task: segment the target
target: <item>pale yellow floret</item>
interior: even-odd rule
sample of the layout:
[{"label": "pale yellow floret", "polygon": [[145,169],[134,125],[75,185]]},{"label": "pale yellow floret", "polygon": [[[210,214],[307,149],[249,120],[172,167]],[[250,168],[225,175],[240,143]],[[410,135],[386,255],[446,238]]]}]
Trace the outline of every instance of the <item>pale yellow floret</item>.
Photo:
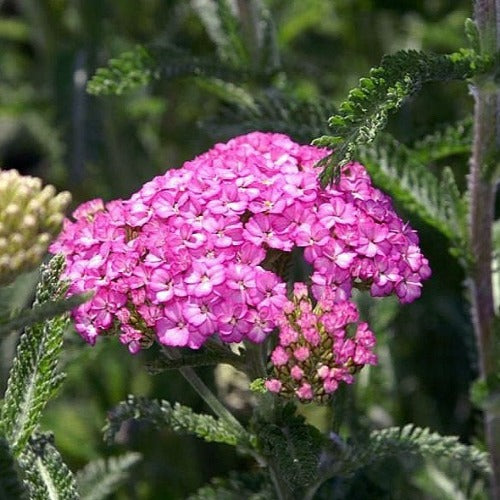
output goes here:
[{"label": "pale yellow floret", "polygon": [[49,244],[61,229],[64,213],[71,200],[71,195],[67,192],[57,193],[55,188],[51,185],[43,186],[41,179],[29,176],[22,176],[15,170],[0,170],[0,286],[9,283],[20,273],[36,267],[42,260],[47,250]]}]

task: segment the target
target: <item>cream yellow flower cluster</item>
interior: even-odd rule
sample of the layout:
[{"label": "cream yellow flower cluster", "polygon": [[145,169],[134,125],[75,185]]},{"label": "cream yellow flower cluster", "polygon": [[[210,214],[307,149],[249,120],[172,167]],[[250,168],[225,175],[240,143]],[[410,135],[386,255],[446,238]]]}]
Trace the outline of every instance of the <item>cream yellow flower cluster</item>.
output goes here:
[{"label": "cream yellow flower cluster", "polygon": [[71,199],[70,193],[66,192],[57,193],[54,187],[50,185],[43,187],[41,179],[34,177],[21,175],[15,170],[0,170],[0,286],[9,283],[20,273],[36,267],[40,262],[45,254],[49,244],[61,229],[64,213]]}]

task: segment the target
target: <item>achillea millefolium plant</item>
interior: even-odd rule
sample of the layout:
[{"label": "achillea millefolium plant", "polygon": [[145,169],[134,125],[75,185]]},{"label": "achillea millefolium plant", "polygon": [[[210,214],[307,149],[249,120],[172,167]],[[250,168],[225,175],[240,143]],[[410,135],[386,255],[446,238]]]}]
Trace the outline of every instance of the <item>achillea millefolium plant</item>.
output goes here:
[{"label": "achillea millefolium plant", "polygon": [[[445,55],[407,49],[383,58],[335,110],[324,102],[301,102],[285,92],[284,68],[280,66],[270,13],[260,1],[210,0],[192,3],[217,51],[216,56],[202,57],[162,44],[139,46],[110,61],[87,85],[92,94],[121,94],[158,81],[186,75],[230,105],[222,115],[235,118],[229,127],[261,130],[236,137],[146,183],[128,199],[88,201],[75,210],[50,250],[56,255],[43,270],[33,308],[0,316],[0,332],[23,328],[0,415],[0,485],[13,498],[103,498],[124,479],[137,454],[126,454],[122,460],[94,461],[75,477],[64,463],[51,433],[39,432],[41,414],[64,380],[57,366],[70,309],[74,328],[90,345],[114,335],[133,355],[150,356],[149,371],[179,370],[214,414],[199,413],[186,405],[132,395],[109,411],[104,436],[109,443],[131,431],[123,422],[140,419],[212,442],[233,446],[255,464],[246,471],[236,471],[199,489],[191,498],[309,499],[423,495],[436,489],[453,498],[486,498],[490,487],[494,499],[500,498],[498,392],[498,289],[494,294],[492,277],[498,257],[493,240],[495,190],[500,176],[498,166],[498,1],[476,0],[474,21],[465,23],[470,46]],[[489,452],[413,425],[377,428],[351,396],[382,364],[388,350],[377,350],[375,319],[363,309],[364,300],[412,302],[420,297],[423,282],[431,276],[430,264],[420,249],[418,236],[386,192],[398,203],[443,234],[468,277],[481,380],[475,385],[475,402],[485,414],[484,441]],[[468,81],[475,100],[475,116],[408,147],[382,131],[390,114],[428,82]],[[50,222],[40,238],[31,229],[38,194],[23,199],[22,211],[5,199],[0,218],[17,253],[23,233],[40,258],[60,221],[64,203],[57,204],[51,190],[44,199],[57,215],[39,213]],[[253,394],[244,401],[252,415],[237,419],[193,368],[227,363],[240,372]],[[456,153],[471,153],[469,181],[461,184],[450,167],[436,177],[428,165]],[[311,413],[322,405],[330,409],[331,422],[325,434],[312,424]],[[373,492],[370,474],[382,482],[396,472],[405,478],[391,491]],[[315,146],[300,145],[276,130],[305,135]],[[173,450],[164,449],[166,467]],[[13,266],[9,281],[23,268]]]}]

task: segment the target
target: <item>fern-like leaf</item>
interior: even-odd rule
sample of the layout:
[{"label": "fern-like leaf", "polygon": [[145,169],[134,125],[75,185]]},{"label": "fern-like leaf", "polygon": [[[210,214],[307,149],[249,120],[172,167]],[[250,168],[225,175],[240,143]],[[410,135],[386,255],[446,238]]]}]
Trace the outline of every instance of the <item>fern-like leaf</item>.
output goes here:
[{"label": "fern-like leaf", "polygon": [[239,20],[233,12],[229,0],[198,0],[192,4],[196,11],[206,30],[216,47],[218,55],[221,61],[229,62],[233,66],[245,66],[248,61],[248,54],[242,36],[241,26]]},{"label": "fern-like leaf", "polygon": [[96,73],[88,83],[87,90],[90,94],[99,95],[120,95],[131,91],[148,84],[155,78],[157,78],[158,74],[155,69],[155,61],[148,51],[142,46],[138,45],[133,49],[123,53],[119,56],[109,60],[107,67],[98,69]]},{"label": "fern-like leaf", "polygon": [[19,477],[16,463],[12,455],[7,441],[2,437],[0,437],[0,500],[23,500],[27,499],[27,493]]},{"label": "fern-like leaf", "polygon": [[[3,431],[15,455],[18,456],[24,448],[39,420],[43,409],[47,402],[58,388],[63,379],[63,374],[57,373],[56,368],[62,345],[63,333],[69,322],[68,314],[64,314],[49,320],[34,325],[26,329],[20,339],[17,352],[9,378],[5,397],[0,416]],[[43,269],[40,283],[38,285],[34,308],[55,299],[59,299],[64,296],[67,286],[58,280],[64,264],[64,257],[56,256]]]},{"label": "fern-like leaf", "polygon": [[427,165],[453,155],[470,154],[472,145],[472,129],[473,123],[471,119],[466,119],[454,124],[442,128],[431,134],[426,136],[412,145],[412,151],[415,158],[421,163]]},{"label": "fern-like leaf", "polygon": [[140,461],[141,457],[140,453],[130,452],[120,456],[108,458],[107,460],[99,459],[91,462],[76,474],[76,480],[79,494],[81,500],[102,500],[106,498],[111,494],[128,479],[131,469]]},{"label": "fern-like leaf", "polygon": [[107,66],[98,69],[95,75],[88,81],[87,90],[92,95],[121,95],[144,86],[160,78],[167,80],[180,77],[191,76],[201,78],[212,78],[227,79],[233,81],[242,81],[248,79],[249,73],[245,68],[235,68],[226,62],[214,57],[197,57],[190,52],[170,45],[164,44],[152,47],[138,46],[133,50],[125,52],[109,61]]},{"label": "fern-like leaf", "polygon": [[416,160],[411,150],[398,142],[387,134],[381,134],[374,143],[369,146],[359,147],[358,156],[369,172],[376,184],[389,193],[409,210],[413,212],[440,231],[459,247],[464,249],[467,236],[466,225],[467,204],[457,188],[452,171],[448,168],[444,168],[441,181],[424,165]]},{"label": "fern-like leaf", "polygon": [[333,466],[335,475],[349,476],[361,468],[391,456],[402,456],[415,455],[430,459],[436,460],[439,464],[452,469],[457,466],[466,470],[471,470],[487,480],[491,472],[488,458],[488,454],[479,450],[473,446],[464,445],[454,436],[442,436],[425,428],[419,428],[410,424],[403,427],[394,427],[372,431],[367,442],[359,442],[352,446],[347,446],[341,450],[341,458],[337,457]]},{"label": "fern-like leaf", "polygon": [[157,401],[139,397],[129,396],[127,400],[122,402],[109,414],[104,432],[104,437],[107,442],[112,442],[122,423],[130,419],[148,420],[158,427],[167,426],[176,432],[193,434],[207,441],[223,443],[235,446],[239,445],[248,446],[252,441],[252,437],[238,429],[229,425],[220,419],[216,419],[209,415],[196,413],[190,408],[176,403],[172,405],[166,401]]},{"label": "fern-like leaf", "polygon": [[63,461],[61,456],[53,444],[52,436],[47,434],[38,434],[31,438],[20,457],[20,464],[23,470],[25,479],[25,484],[29,492],[29,496],[30,500],[75,500],[79,499],[75,478],[72,473]]},{"label": "fern-like leaf", "polygon": [[336,110],[331,103],[321,100],[308,101],[295,98],[273,90],[254,97],[251,105],[246,105],[241,99],[238,103],[223,96],[222,97],[226,104],[221,110],[218,115],[202,123],[202,128],[218,139],[229,137],[256,130],[284,133],[301,142],[309,142],[310,138],[323,134],[327,131],[327,119]]},{"label": "fern-like leaf", "polygon": [[[147,46],[140,45],[110,60],[106,67],[99,68],[87,85],[87,92],[96,95],[120,95],[146,85],[159,78],[168,79],[185,76],[193,76],[202,81],[206,78],[236,82],[247,81],[251,75],[257,80],[268,81],[270,76],[275,74],[279,66],[279,60],[273,25],[269,12],[261,3],[255,1],[242,3],[241,7],[249,11],[241,15],[248,17],[248,30],[255,30],[247,41],[245,38],[245,28],[232,8],[230,0],[193,0],[192,5],[216,47],[216,55],[209,57],[199,57],[186,50],[164,43]],[[223,88],[220,84],[207,82],[208,86]],[[238,95],[243,96],[243,91],[235,86],[230,90],[238,90]],[[255,54],[253,62],[250,54]]]},{"label": "fern-like leaf", "polygon": [[198,86],[204,90],[224,101],[241,107],[247,109],[255,109],[256,105],[254,99],[250,93],[245,90],[242,86],[234,84],[235,83],[225,81],[219,78],[214,78],[206,77],[208,78],[198,79],[197,82]]},{"label": "fern-like leaf", "polygon": [[342,103],[337,114],[333,115],[329,120],[329,125],[332,130],[331,135],[320,137],[313,142],[317,145],[331,148],[335,150],[318,164],[324,169],[320,176],[323,185],[332,182],[340,173],[341,167],[353,159],[357,145],[370,143],[385,125],[389,113],[399,108],[407,97],[417,92],[424,83],[435,81],[464,80],[488,69],[492,63],[489,59],[483,59],[473,51],[465,49],[456,53],[445,55],[429,54],[418,51],[400,51],[392,55],[384,57],[379,67],[372,69],[368,78],[362,78],[359,86],[350,92],[347,100]]}]

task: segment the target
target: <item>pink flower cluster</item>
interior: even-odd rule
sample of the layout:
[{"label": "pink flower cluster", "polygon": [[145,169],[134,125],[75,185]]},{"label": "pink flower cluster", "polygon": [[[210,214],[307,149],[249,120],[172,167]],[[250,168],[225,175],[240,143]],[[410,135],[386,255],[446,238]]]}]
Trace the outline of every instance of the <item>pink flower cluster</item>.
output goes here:
[{"label": "pink flower cluster", "polygon": [[295,247],[304,248],[304,257],[313,270],[310,278],[315,299],[320,299],[327,290],[334,290],[338,301],[348,301],[353,287],[368,287],[374,297],[396,293],[401,302],[410,302],[420,295],[421,281],[430,275],[428,262],[421,254],[416,233],[394,213],[389,198],[373,187],[364,167],[356,163],[345,166],[339,184],[321,190],[314,164],[326,154],[323,149],[295,144],[286,135],[254,132],[220,144],[176,170],[171,170],[147,183],[129,199],[104,203],[100,200],[89,201],[74,212],[74,221],[66,220],[60,238],[50,247],[53,253],[63,252],[67,261],[65,275],[71,281],[70,294],[94,289],[94,298],[73,312],[77,331],[91,344],[100,335],[118,331],[122,342],[134,353],[156,340],[165,345],[198,348],[214,333],[224,342],[238,342],[245,339],[260,343],[281,321],[283,308],[288,304],[285,281],[277,269]]},{"label": "pink flower cluster", "polygon": [[314,308],[308,294],[307,287],[302,283],[295,283],[293,301],[289,301],[285,304],[282,315],[278,318],[279,342],[271,354],[271,359],[273,366],[273,376],[266,381],[265,385],[268,390],[289,397],[295,396],[304,401],[316,400],[321,402],[328,398],[338,387],[340,382],[352,383],[354,374],[366,364],[376,364],[377,359],[372,350],[375,344],[375,337],[368,327],[367,323],[358,323],[359,315],[353,302],[340,299],[332,289],[327,289]]}]

